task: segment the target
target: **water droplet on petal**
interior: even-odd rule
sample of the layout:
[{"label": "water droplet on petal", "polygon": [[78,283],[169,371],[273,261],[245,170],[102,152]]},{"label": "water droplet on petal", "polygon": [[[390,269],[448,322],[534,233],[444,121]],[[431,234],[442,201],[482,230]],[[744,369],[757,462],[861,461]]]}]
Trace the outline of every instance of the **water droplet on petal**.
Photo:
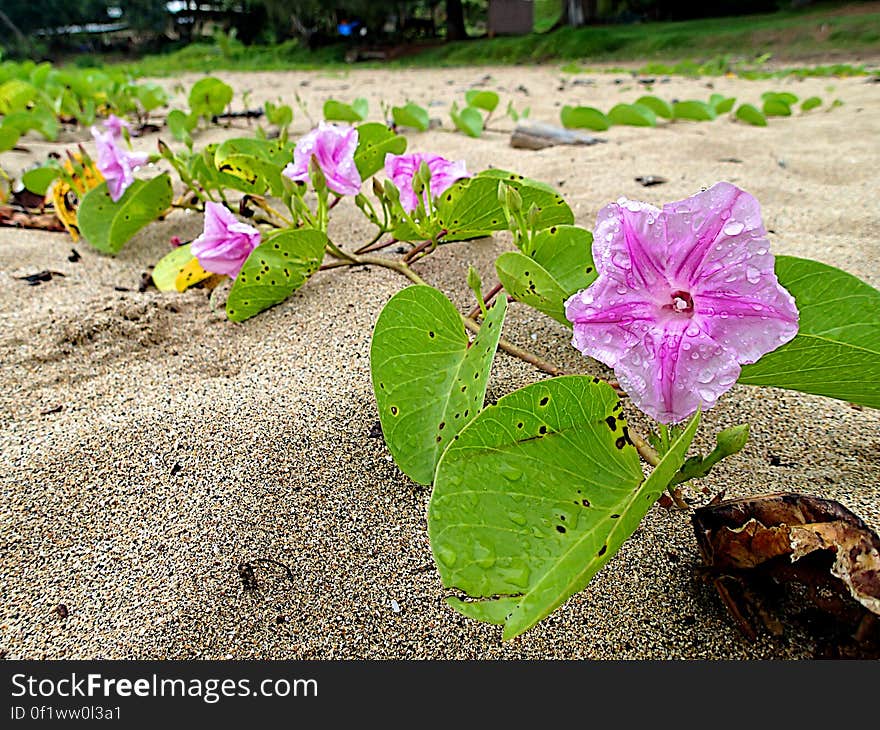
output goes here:
[{"label": "water droplet on petal", "polygon": [[697,378],[698,382],[703,383],[710,383],[714,379],[715,375],[713,371],[707,368],[702,370],[697,374]]},{"label": "water droplet on petal", "polygon": [[761,277],[761,271],[757,268],[753,266],[746,266],[746,277],[749,283],[755,284],[759,282]]},{"label": "water droplet on petal", "polygon": [[740,222],[736,221],[728,221],[724,226],[722,230],[725,235],[730,236],[736,236],[744,230],[744,224]]},{"label": "water droplet on petal", "polygon": [[715,392],[707,388],[698,388],[698,394],[702,401],[707,405],[715,403],[716,397]]}]

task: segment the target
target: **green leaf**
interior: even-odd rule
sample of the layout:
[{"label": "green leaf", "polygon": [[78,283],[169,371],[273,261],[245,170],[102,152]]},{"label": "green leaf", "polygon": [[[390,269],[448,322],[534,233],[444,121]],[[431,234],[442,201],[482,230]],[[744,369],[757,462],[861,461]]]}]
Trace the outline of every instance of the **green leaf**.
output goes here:
[{"label": "green leaf", "polygon": [[761,97],[762,101],[779,101],[788,106],[792,106],[798,102],[798,96],[789,92],[776,92],[770,91],[762,94]]},{"label": "green leaf", "polygon": [[38,167],[29,170],[22,175],[22,182],[27,190],[38,195],[45,195],[49,187],[59,176],[59,169],[56,167]]},{"label": "green leaf", "polygon": [[293,120],[293,109],[288,105],[277,105],[268,100],[265,104],[266,117],[270,124],[283,128],[289,126]]},{"label": "green leaf", "polygon": [[787,344],[761,358],[757,363],[743,367],[739,382],[755,385],[781,387],[830,397],[880,409],[880,292],[847,272],[815,261],[787,256],[776,256],[776,273],[780,284],[794,296],[800,315],[798,335]]},{"label": "green leaf", "polygon": [[163,88],[155,84],[147,83],[138,86],[135,91],[135,96],[139,102],[144,111],[149,112],[154,110],[166,104],[168,100],[167,94]]},{"label": "green leaf", "polygon": [[172,202],[172,183],[168,174],[164,173],[150,180],[136,180],[115,204],[111,199],[107,184],[103,183],[89,191],[83,198],[77,213],[77,223],[84,238],[101,252],[114,255],[140,230],[166,213]]},{"label": "green leaf", "polygon": [[0,126],[0,153],[12,149],[16,146],[21,135],[21,132],[12,125],[4,124]]},{"label": "green leaf", "polygon": [[536,383],[511,393],[483,411],[447,450],[439,463],[427,517],[431,545],[444,587],[456,589],[472,600],[447,599],[459,611],[480,620],[504,624],[503,638],[509,639],[526,631],[585,586],[635,529],[681,465],[700,419],[697,415],[647,479],[643,476],[635,448],[629,442],[619,400],[610,386],[585,376],[566,376]]},{"label": "green leaf", "polygon": [[755,126],[767,126],[767,120],[763,113],[754,106],[750,104],[743,104],[736,110],[735,115],[739,120]]},{"label": "green leaf", "polygon": [[18,79],[11,79],[0,85],[0,114],[5,115],[18,111],[24,111],[29,104],[37,101],[40,97],[40,92],[36,87],[25,81]]},{"label": "green leaf", "polygon": [[673,119],[673,109],[668,102],[658,97],[650,95],[646,95],[639,98],[636,103],[649,108],[659,117],[669,119]]},{"label": "green leaf", "polygon": [[613,124],[646,127],[651,127],[656,126],[656,115],[653,110],[648,107],[637,104],[618,104],[612,108],[608,114],[608,118]]},{"label": "green leaf", "polygon": [[713,467],[722,459],[737,453],[745,446],[749,435],[749,424],[741,424],[721,431],[716,438],[716,445],[712,452],[706,456],[699,455],[688,458],[670,482],[671,486],[679,484],[693,479],[702,478],[708,475]]},{"label": "green leaf", "polygon": [[502,254],[496,261],[496,272],[504,288],[513,298],[545,313],[567,326],[571,326],[564,313],[564,302],[572,294],[590,285],[597,278],[591,254],[592,233],[576,226],[560,225],[540,232],[532,240],[529,249],[522,253],[510,252]]},{"label": "green leaf", "polygon": [[535,225],[538,230],[555,225],[574,223],[573,213],[562,197],[549,186],[503,170],[492,169],[484,171],[471,178],[460,180],[439,196],[436,203],[438,224],[447,231],[444,240],[451,241],[475,238],[487,235],[493,231],[507,229],[507,221],[498,199],[498,185],[502,180],[517,189],[522,199],[522,209],[528,211],[534,203],[539,211]]},{"label": "green leaf", "polygon": [[222,114],[233,98],[233,88],[215,77],[207,77],[200,80],[193,85],[189,95],[189,105],[192,113],[197,117],[202,117],[208,119],[216,115]]},{"label": "green leaf", "polygon": [[413,480],[421,484],[430,484],[441,455],[465,425],[475,418],[482,407],[491,366],[500,336],[506,308],[506,299],[502,297],[490,308],[479,335],[470,344],[458,311],[442,293],[430,286],[411,286],[395,295],[381,312],[374,331],[371,347],[371,365],[373,386],[384,436],[398,467]]},{"label": "green leaf", "polygon": [[405,152],[407,145],[406,138],[388,129],[384,124],[372,122],[362,124],[357,127],[358,135],[358,146],[354,156],[355,162],[362,179],[365,180],[383,168],[386,153],[390,153],[399,155]]},{"label": "green leaf", "polygon": [[724,97],[723,95],[715,93],[711,95],[709,104],[714,110],[717,116],[731,111],[736,101],[736,97]]},{"label": "green leaf", "polygon": [[503,287],[513,298],[534,308],[552,317],[561,323],[571,326],[565,316],[564,307],[566,292],[542,266],[532,259],[519,252],[507,252],[500,255],[495,262],[496,272]]},{"label": "green leaf", "polygon": [[606,115],[597,109],[591,107],[581,106],[574,107],[570,106],[564,106],[561,113],[561,121],[564,127],[569,128],[583,128],[598,131],[605,131],[611,126],[611,122]]},{"label": "green leaf", "polygon": [[214,152],[214,165],[219,172],[228,174],[245,181],[258,194],[262,194],[268,189],[272,195],[281,196],[284,190],[281,178],[282,169],[293,159],[294,144],[278,140],[269,140],[249,138],[237,138],[224,141]]},{"label": "green leaf", "polygon": [[703,102],[694,100],[676,102],[673,106],[673,114],[675,119],[684,119],[696,121],[710,121],[716,118],[716,114],[714,108]]},{"label": "green leaf", "polygon": [[398,126],[416,129],[423,132],[428,130],[430,125],[430,120],[429,115],[426,109],[411,102],[402,107],[397,106],[392,108],[392,116],[394,123]]},{"label": "green leaf", "polygon": [[484,123],[482,115],[473,107],[467,106],[460,110],[454,103],[450,112],[450,116],[456,128],[471,137],[478,138],[482,135]]},{"label": "green leaf", "polygon": [[491,113],[496,109],[500,101],[499,96],[495,91],[479,90],[474,89],[466,92],[465,97],[468,106],[477,108],[485,111]]},{"label": "green leaf", "polygon": [[812,96],[804,100],[801,106],[801,111],[806,112],[819,107],[823,103],[820,97],[816,96]]},{"label": "green leaf", "polygon": [[324,103],[323,110],[323,115],[325,120],[332,121],[339,121],[353,123],[361,121],[365,118],[367,113],[366,104],[366,100],[360,98],[354,102],[359,106],[347,104],[333,99],[329,99]]},{"label": "green leaf", "polygon": [[235,322],[241,322],[281,302],[303,285],[321,265],[327,238],[323,232],[312,229],[286,229],[268,238],[252,252],[245,262],[234,283],[226,303],[227,318]]},{"label": "green leaf", "polygon": [[190,249],[191,244],[187,243],[173,249],[156,264],[151,275],[154,284],[159,291],[176,291],[176,279],[182,268],[191,261],[194,257]]},{"label": "green leaf", "polygon": [[180,110],[174,109],[169,112],[166,118],[166,123],[169,129],[176,140],[192,145],[191,132],[195,129],[198,117],[195,115],[188,115]]},{"label": "green leaf", "polygon": [[791,107],[784,101],[777,98],[769,98],[763,102],[763,111],[766,116],[791,116]]}]

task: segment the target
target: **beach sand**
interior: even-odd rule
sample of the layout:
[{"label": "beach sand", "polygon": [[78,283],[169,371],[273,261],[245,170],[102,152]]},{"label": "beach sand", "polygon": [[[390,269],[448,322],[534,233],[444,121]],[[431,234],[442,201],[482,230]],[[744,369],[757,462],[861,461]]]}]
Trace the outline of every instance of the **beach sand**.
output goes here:
[{"label": "beach sand", "polygon": [[[631,539],[585,589],[524,636],[502,643],[500,629],[468,620],[447,607],[428,544],[425,513],[430,493],[398,472],[382,439],[370,436],[377,419],[369,373],[370,332],[384,303],[408,281],[380,269],[322,272],[286,302],[238,326],[211,309],[205,291],[137,293],[140,276],[168,250],[171,235],[191,240],[201,229],[200,216],[178,212],[144,230],[113,259],[59,234],[0,228],[0,652],[11,658],[631,658],[800,658],[823,652],[803,629],[791,624],[784,638],[743,639],[699,571],[700,560],[688,514],[654,507]],[[880,286],[877,189],[880,166],[880,87],[861,78],[804,80],[658,79],[652,92],[666,99],[707,99],[713,91],[755,103],[771,88],[845,103],[754,128],[722,118],[713,122],[664,124],[655,129],[616,127],[600,134],[607,144],[521,152],[507,145],[512,122],[499,113],[482,140],[450,133],[448,106],[474,84],[497,91],[537,121],[558,123],[561,104],[611,105],[636,99],[646,88],[627,74],[564,75],[554,66],[390,71],[221,73],[239,91],[250,90],[250,106],[300,93],[317,120],[324,98],[369,98],[372,119],[381,119],[380,99],[396,105],[412,98],[444,121],[441,129],[409,136],[411,149],[465,159],[470,170],[504,167],[560,187],[581,225],[591,228],[599,208],[622,195],[662,205],[728,179],[761,201],[773,252],[816,258]],[[880,529],[880,412],[790,391],[735,386],[704,418],[697,445],[706,448],[720,428],[750,422],[749,444],[686,493],[700,503],[722,490],[730,497],[789,490],[836,499]],[[473,304],[464,281],[469,264],[492,286],[494,257],[513,247],[508,235],[444,247],[415,268],[463,309]],[[570,372],[605,372],[571,348],[567,329],[522,305],[512,305],[504,333]],[[547,376],[499,352],[488,390],[492,399]],[[371,232],[349,200],[333,212],[332,235],[342,245],[361,244]],[[27,153],[6,153],[0,162],[13,175],[57,145],[26,138]],[[200,134],[196,144],[241,134],[244,122]],[[33,288],[17,278],[45,269],[65,274]],[[633,178],[660,174],[668,183],[644,189]],[[136,141],[139,148],[155,150],[156,134]],[[312,126],[296,109],[295,134]],[[633,406],[625,406],[631,423],[646,425]],[[66,132],[65,144],[88,137]]]}]

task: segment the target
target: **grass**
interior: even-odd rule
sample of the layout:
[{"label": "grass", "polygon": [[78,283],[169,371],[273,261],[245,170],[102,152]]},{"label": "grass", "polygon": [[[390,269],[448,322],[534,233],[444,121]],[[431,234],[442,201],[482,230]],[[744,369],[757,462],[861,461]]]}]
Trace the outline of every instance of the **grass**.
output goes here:
[{"label": "grass", "polygon": [[[775,61],[793,61],[862,53],[880,55],[880,11],[859,12],[850,13],[835,9],[816,10],[675,22],[596,26],[581,28],[564,27],[552,32],[522,36],[472,40],[425,47],[419,52],[390,62],[394,66],[422,67],[553,62],[655,61],[655,73],[722,73],[737,70],[735,60],[772,55]],[[197,43],[168,54],[150,56],[125,68],[140,76],[171,75],[185,71],[307,69],[349,66],[344,61],[346,45],[333,45],[312,52],[293,41],[273,46],[246,46],[222,36],[216,43]],[[542,26],[551,27],[554,19],[546,0],[539,0],[536,17]],[[683,71],[661,61],[686,57],[701,60],[686,63]],[[832,66],[824,66],[821,75],[834,73]]]}]

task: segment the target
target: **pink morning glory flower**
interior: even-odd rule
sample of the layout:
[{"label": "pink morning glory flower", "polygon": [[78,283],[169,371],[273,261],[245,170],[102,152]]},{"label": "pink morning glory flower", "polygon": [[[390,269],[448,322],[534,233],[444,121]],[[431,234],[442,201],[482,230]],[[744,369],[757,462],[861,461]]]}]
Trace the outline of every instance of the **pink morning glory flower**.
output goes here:
[{"label": "pink morning glory flower", "polygon": [[294,151],[294,160],[285,167],[282,174],[295,181],[304,182],[309,181],[309,167],[313,156],[325,176],[328,188],[339,195],[355,195],[359,192],[362,180],[354,160],[354,156],[358,143],[358,131],[349,125],[339,125],[322,122],[318,126],[299,140]]},{"label": "pink morning glory flower", "polygon": [[110,114],[102,123],[105,129],[115,137],[121,137],[123,128],[131,131],[131,125],[126,121],[120,118],[114,114]]},{"label": "pink morning glory flower", "polygon": [[113,131],[102,132],[96,127],[92,127],[91,131],[96,143],[97,151],[97,157],[96,166],[103,176],[107,183],[111,199],[115,202],[121,198],[125,191],[135,180],[133,173],[136,169],[146,164],[149,158],[149,154],[131,152],[118,146]]},{"label": "pink morning glory flower", "polygon": [[222,204],[207,201],[205,209],[204,232],[191,243],[190,249],[204,270],[214,273],[227,275],[235,279],[249,255],[260,244],[260,234],[257,229],[240,221]]},{"label": "pink morning glory flower", "polygon": [[590,287],[568,298],[565,315],[574,325],[573,345],[586,354],[613,368],[620,383],[637,407],[663,424],[684,421],[699,408],[709,408],[736,382],[743,364],[751,363],[795,337],[798,329],[798,314],[793,297],[779,285],[758,202],[749,194],[724,181],[692,197],[659,208],[623,199],[600,210],[594,232],[593,253],[598,277]]},{"label": "pink morning glory flower", "polygon": [[399,190],[401,203],[406,212],[411,213],[418,207],[419,201],[413,189],[413,178],[423,162],[427,164],[431,174],[430,187],[431,197],[435,198],[444,192],[456,181],[470,176],[463,160],[451,161],[438,155],[417,153],[402,155],[387,153],[385,159],[385,173]]}]

